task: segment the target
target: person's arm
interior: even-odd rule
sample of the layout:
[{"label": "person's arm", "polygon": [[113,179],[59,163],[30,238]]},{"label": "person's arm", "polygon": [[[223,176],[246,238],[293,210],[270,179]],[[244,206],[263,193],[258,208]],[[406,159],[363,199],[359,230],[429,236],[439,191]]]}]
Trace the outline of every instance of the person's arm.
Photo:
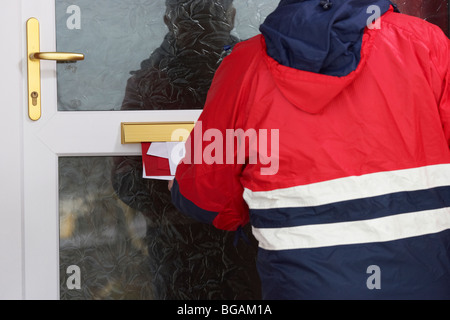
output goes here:
[{"label": "person's arm", "polygon": [[204,109],[186,144],[186,156],[178,166],[175,179],[171,191],[173,204],[182,212],[202,222],[209,223],[220,229],[234,231],[247,224],[249,220],[248,213],[248,208],[243,198],[243,187],[240,182],[241,173],[245,165],[236,160],[237,148],[227,152],[226,140],[227,130],[232,130],[243,126],[242,122],[246,115],[245,107],[248,93],[243,86],[246,68],[242,65],[243,61],[238,56],[232,54],[225,59],[217,71],[210,89]]}]

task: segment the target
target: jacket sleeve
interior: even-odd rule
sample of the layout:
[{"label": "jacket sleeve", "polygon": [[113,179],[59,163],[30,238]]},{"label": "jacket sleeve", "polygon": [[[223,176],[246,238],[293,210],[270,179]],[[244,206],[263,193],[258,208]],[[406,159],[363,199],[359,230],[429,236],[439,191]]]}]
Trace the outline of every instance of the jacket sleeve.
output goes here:
[{"label": "jacket sleeve", "polygon": [[245,115],[244,105],[247,98],[243,80],[246,74],[242,59],[233,51],[222,63],[216,73],[209,91],[204,109],[186,143],[186,156],[178,166],[172,191],[172,202],[180,211],[200,221],[213,224],[218,229],[234,231],[247,224],[249,220],[248,208],[243,198],[244,189],[240,181],[241,174],[246,162],[237,160],[236,147],[227,151],[227,132],[242,127],[242,122]]}]

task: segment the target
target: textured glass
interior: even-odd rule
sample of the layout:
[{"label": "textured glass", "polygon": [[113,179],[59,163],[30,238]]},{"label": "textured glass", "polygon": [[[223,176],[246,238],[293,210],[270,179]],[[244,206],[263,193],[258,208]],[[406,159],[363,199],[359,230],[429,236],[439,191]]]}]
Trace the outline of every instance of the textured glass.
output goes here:
[{"label": "textured glass", "polygon": [[[112,189],[110,175],[108,170],[111,166],[111,158],[60,158],[59,162],[60,198],[60,261],[61,299],[117,299],[152,298],[151,276],[149,272],[145,245],[146,229],[145,217],[141,213],[130,210],[120,202]],[[70,270],[71,265],[79,268],[79,289],[71,287],[72,282],[69,278],[74,275]]]},{"label": "textured glass", "polygon": [[[172,10],[167,12],[166,0],[56,0],[57,50],[85,53],[86,59],[82,62],[58,64],[58,111],[100,111],[129,109],[197,109],[201,107],[205,90],[207,89],[224,47],[233,43],[232,39],[246,39],[258,33],[259,25],[278,3],[272,0],[234,0],[236,11],[233,28],[229,30],[227,17],[216,7],[212,12],[209,7],[214,1],[199,0],[195,1],[168,1]],[[127,103],[122,107],[128,80],[132,74],[140,71],[141,75],[147,71],[141,84],[141,92],[147,99],[136,99],[135,103]],[[187,10],[189,14],[174,11],[173,4],[178,2],[189,3]],[[200,23],[189,25],[190,15]],[[173,28],[177,28],[177,42],[174,41]],[[209,32],[198,32],[209,24]],[[159,64],[153,71],[147,68]],[[214,19],[208,18],[211,13]],[[190,86],[185,83],[190,80]]]},{"label": "textured glass", "polygon": [[[255,263],[256,255],[256,243],[248,228],[244,230],[244,236],[235,244],[236,234],[218,230],[211,226],[199,223],[179,213],[171,204],[166,182],[144,180],[139,176],[143,172],[137,169],[141,160],[135,157],[136,165],[119,181],[111,178],[111,170],[121,158],[99,157],[64,157],[59,159],[60,201],[60,291],[62,300],[73,299],[181,299],[185,300],[210,299],[260,299],[260,285]],[[73,288],[75,274],[70,267],[74,266],[79,267],[80,289]],[[128,206],[118,197],[114,187],[119,191]]]}]

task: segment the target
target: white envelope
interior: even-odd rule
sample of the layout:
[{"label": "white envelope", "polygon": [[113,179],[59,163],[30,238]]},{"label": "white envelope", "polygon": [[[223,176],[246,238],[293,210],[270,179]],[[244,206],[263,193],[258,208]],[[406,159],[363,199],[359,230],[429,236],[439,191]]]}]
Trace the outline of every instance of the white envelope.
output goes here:
[{"label": "white envelope", "polygon": [[164,142],[155,142],[151,143],[149,148],[147,152],[147,155],[160,157],[165,158],[169,158],[168,150],[166,144],[168,143]]}]

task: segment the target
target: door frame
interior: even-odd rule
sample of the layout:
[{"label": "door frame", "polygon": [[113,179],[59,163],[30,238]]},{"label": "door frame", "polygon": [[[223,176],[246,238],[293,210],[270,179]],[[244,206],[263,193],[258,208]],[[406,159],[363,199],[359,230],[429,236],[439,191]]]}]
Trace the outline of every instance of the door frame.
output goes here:
[{"label": "door frame", "polygon": [[24,264],[23,249],[23,211],[22,174],[23,170],[22,155],[22,129],[21,122],[23,114],[23,105],[22,90],[23,86],[22,73],[22,54],[23,50],[22,39],[17,35],[22,33],[21,16],[21,4],[16,1],[7,1],[2,4],[2,9],[0,13],[0,22],[2,30],[17,30],[17,32],[3,32],[5,46],[0,61],[0,69],[3,75],[8,75],[8,77],[3,76],[0,80],[0,110],[2,110],[2,121],[0,127],[0,145],[3,151],[0,169],[0,270],[0,300],[15,300],[24,298],[24,289],[23,268]]}]

